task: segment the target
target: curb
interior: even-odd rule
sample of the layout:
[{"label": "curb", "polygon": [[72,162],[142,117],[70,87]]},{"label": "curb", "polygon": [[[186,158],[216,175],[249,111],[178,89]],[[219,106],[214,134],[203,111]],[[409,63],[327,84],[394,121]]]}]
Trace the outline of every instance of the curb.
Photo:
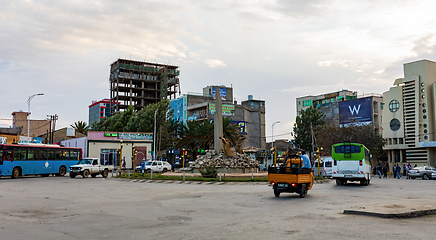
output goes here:
[{"label": "curb", "polygon": [[161,180],[141,179],[136,179],[116,178],[111,178],[111,180],[123,181],[125,182],[146,183],[157,183],[178,184],[188,184],[192,185],[196,184],[201,185],[225,185],[223,184],[230,185],[268,185],[268,183],[266,182],[226,182],[220,181],[222,182],[216,181],[186,181],[166,180]]},{"label": "curb", "polygon": [[343,214],[354,215],[359,215],[376,217],[383,218],[410,218],[423,216],[428,215],[435,215],[436,213],[436,209],[431,209],[429,210],[424,210],[407,212],[403,213],[393,214],[386,214],[373,212],[369,212],[350,210],[344,210]]}]

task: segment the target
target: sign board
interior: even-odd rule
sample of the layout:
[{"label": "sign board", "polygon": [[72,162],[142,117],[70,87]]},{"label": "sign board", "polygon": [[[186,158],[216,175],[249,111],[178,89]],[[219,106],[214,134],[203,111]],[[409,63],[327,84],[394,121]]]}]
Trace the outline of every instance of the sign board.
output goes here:
[{"label": "sign board", "polygon": [[[233,105],[223,104],[222,107],[222,115],[225,116],[233,116],[235,110],[235,106]],[[216,110],[216,104],[214,103],[209,103],[209,114],[214,114]]]},{"label": "sign board", "polygon": [[238,125],[238,133],[243,134],[247,134],[247,128],[246,130],[247,122],[243,121],[233,121],[231,122],[235,125]]},{"label": "sign board", "polygon": [[19,140],[19,144],[27,144],[31,143],[32,139],[32,137],[22,136],[20,136]]},{"label": "sign board", "polygon": [[41,144],[43,143],[43,138],[39,137],[33,137],[33,139],[32,143],[36,143]]},{"label": "sign board", "polygon": [[430,141],[426,142],[420,142],[418,143],[418,147],[436,147],[436,141]]},{"label": "sign board", "polygon": [[104,136],[107,137],[118,137],[118,133],[104,133]]},{"label": "sign board", "polygon": [[7,137],[0,137],[0,144],[7,144]]},{"label": "sign board", "polygon": [[[220,88],[220,96],[222,100],[226,100],[226,89],[224,88]],[[215,99],[215,86],[212,91],[213,99]]]},{"label": "sign board", "polygon": [[367,122],[372,122],[372,97],[367,98],[363,98],[357,99],[341,102],[339,102],[339,120],[340,124],[345,124],[355,122],[360,122],[358,123]]},{"label": "sign board", "polygon": [[153,134],[151,133],[118,133],[118,139],[127,140],[153,140]]}]

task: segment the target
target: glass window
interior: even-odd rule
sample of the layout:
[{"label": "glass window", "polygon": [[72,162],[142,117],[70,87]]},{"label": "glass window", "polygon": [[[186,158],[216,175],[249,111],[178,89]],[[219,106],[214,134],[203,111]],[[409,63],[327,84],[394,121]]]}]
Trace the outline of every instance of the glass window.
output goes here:
[{"label": "glass window", "polygon": [[28,160],[35,160],[37,159],[36,152],[37,154],[37,149],[29,149],[28,152]]},{"label": "glass window", "polygon": [[395,112],[398,111],[399,107],[399,102],[396,100],[392,100],[389,104],[389,108],[391,112]]},{"label": "glass window", "polygon": [[385,103],[380,103],[380,109],[383,110],[384,104]]},{"label": "glass window", "polygon": [[41,149],[40,152],[40,158],[38,159],[43,160],[47,160],[48,152],[47,154],[47,149]]},{"label": "glass window", "polygon": [[14,160],[26,160],[27,150],[18,148],[19,149],[15,149],[14,152]]},{"label": "glass window", "polygon": [[47,155],[48,159],[48,160],[52,160],[55,159],[55,150],[51,149],[49,149],[48,152],[48,157]]},{"label": "glass window", "polygon": [[400,121],[397,119],[392,119],[390,122],[390,129],[393,131],[398,131],[401,125]]}]

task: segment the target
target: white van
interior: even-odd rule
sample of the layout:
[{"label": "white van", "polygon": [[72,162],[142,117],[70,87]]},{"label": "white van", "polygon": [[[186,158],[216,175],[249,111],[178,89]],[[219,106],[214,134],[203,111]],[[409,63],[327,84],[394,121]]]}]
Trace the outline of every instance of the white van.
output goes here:
[{"label": "white van", "polygon": [[[332,176],[332,162],[333,160],[331,156],[323,156],[325,157],[321,157],[320,161],[319,170],[320,176],[327,178],[331,178]],[[318,160],[315,160],[314,164],[312,168],[314,173],[314,176],[318,176]]]}]

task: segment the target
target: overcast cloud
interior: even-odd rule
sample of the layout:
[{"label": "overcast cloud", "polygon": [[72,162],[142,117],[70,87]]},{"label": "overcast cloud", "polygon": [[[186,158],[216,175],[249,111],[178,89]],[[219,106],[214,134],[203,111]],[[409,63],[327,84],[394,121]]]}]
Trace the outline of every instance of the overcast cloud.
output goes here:
[{"label": "overcast cloud", "polygon": [[359,1],[352,0],[322,1],[279,0],[275,1],[193,1],[188,0],[172,1],[152,1],[78,0],[64,1],[0,0],[0,78],[2,85],[0,127],[11,127],[11,113],[15,111],[27,111],[27,98],[34,93],[45,93],[31,101],[31,119],[45,119],[47,115],[57,114],[59,118],[57,127],[65,127],[77,121],[88,121],[88,107],[93,101],[109,97],[109,65],[119,58],[143,60],[180,66],[180,84],[182,93],[201,92],[203,87],[214,84],[233,86],[235,100],[240,102],[250,95],[266,101],[267,141],[271,141],[271,124],[278,120],[282,121],[274,127],[275,139],[289,138],[296,115],[296,97],[333,92],[344,89],[365,93],[382,93],[388,90],[396,78],[403,77],[403,63],[424,59],[435,61],[436,27],[434,12],[436,2],[429,0],[417,1],[401,0]]}]

